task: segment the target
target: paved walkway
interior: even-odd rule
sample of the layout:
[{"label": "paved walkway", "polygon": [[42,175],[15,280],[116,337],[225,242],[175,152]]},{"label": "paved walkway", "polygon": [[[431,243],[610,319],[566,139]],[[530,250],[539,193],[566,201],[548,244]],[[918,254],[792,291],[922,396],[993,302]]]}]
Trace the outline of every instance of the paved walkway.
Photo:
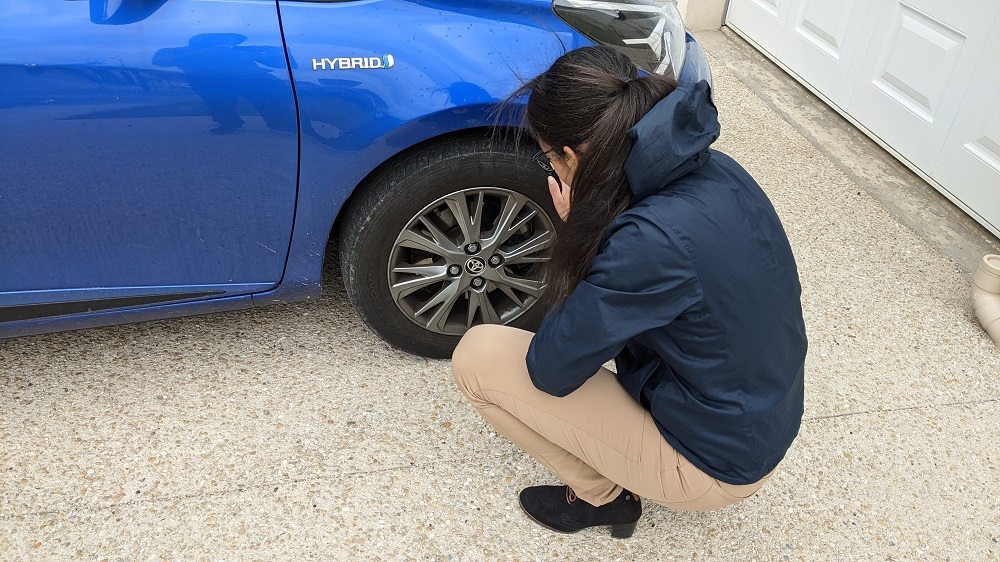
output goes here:
[{"label": "paved walkway", "polygon": [[461,401],[446,362],[420,359],[391,350],[369,332],[347,304],[334,269],[320,301],[227,314],[0,341],[0,560],[700,560],[738,561],[793,560],[997,560],[1000,554],[1000,355],[969,311],[969,282],[976,256],[1000,249],[971,222],[729,34],[700,34],[712,59],[724,133],[718,146],[746,165],[773,198],[799,260],[810,343],[805,420],[800,436],[770,483],[748,502],[708,514],[681,513],[650,505],[633,539],[612,540],[605,529],[558,536],[529,521],[517,507],[516,494],[525,485],[554,481],[541,467],[497,436]]}]

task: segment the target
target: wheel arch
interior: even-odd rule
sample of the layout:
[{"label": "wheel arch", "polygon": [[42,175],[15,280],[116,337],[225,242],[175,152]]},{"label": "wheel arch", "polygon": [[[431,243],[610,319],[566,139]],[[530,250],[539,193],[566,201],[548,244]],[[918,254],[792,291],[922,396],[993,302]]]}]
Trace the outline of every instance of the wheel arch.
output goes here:
[{"label": "wheel arch", "polygon": [[370,170],[354,187],[338,209],[327,242],[328,246],[336,242],[343,219],[353,204],[383,175],[395,165],[417,153],[437,145],[444,144],[464,139],[475,140],[487,139],[491,144],[502,145],[508,147],[533,146],[534,142],[524,129],[512,124],[503,124],[499,125],[482,125],[446,132],[420,141],[394,154]]},{"label": "wheel arch", "polygon": [[[464,107],[446,109],[407,125],[413,129],[426,131],[434,129],[430,124],[436,124],[446,132],[420,138],[405,130],[391,131],[353,159],[363,169],[365,162],[377,162],[356,179],[347,182],[331,181],[321,193],[306,193],[300,188],[294,228],[284,275],[277,287],[269,291],[253,295],[253,304],[257,306],[313,299],[319,297],[322,277],[331,246],[336,243],[343,218],[348,210],[374,181],[394,165],[415,153],[433,146],[463,138],[487,139],[491,142],[517,146],[533,146],[533,142],[520,127],[513,125],[515,119],[491,120],[479,119],[462,128],[445,127],[447,115],[462,114]],[[401,149],[385,150],[393,142],[406,138],[412,140]],[[380,150],[389,156],[383,158],[376,153]]]}]

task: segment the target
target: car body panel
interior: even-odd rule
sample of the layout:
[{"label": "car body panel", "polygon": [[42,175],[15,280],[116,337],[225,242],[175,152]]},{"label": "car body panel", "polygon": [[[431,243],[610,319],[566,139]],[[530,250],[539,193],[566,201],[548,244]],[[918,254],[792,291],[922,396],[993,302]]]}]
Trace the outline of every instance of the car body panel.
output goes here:
[{"label": "car body panel", "polygon": [[[284,0],[8,0],[0,6],[0,338],[236,309],[318,297],[324,256],[334,222],[360,182],[413,146],[468,130],[495,126],[497,103],[568,50],[593,43],[554,15],[547,0],[462,2],[449,0],[366,0],[331,2]],[[515,119],[523,99],[510,105]]]},{"label": "car body panel", "polygon": [[216,2],[201,0],[168,0],[121,4],[148,8],[95,22],[94,2],[54,0],[6,0],[0,7],[0,185],[4,186],[0,203],[0,320],[21,317],[32,310],[58,312],[58,307],[33,306],[59,302],[94,301],[97,308],[135,302],[135,298],[163,296],[161,300],[207,298],[260,292],[280,283],[292,230],[297,174],[298,136],[293,93],[274,1]]}]

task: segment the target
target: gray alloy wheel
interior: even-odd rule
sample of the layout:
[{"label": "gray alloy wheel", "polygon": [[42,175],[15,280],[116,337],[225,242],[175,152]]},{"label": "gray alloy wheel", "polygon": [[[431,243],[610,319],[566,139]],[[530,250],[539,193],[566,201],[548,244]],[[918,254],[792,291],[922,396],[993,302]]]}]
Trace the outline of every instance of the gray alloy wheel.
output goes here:
[{"label": "gray alloy wheel", "polygon": [[474,325],[484,323],[507,324],[525,313],[541,295],[544,285],[539,268],[530,266],[548,260],[547,250],[555,240],[554,225],[542,208],[525,195],[511,190],[493,187],[472,187],[451,193],[429,204],[414,216],[395,240],[389,261],[388,282],[393,301],[408,318],[423,328],[440,334],[460,335]]},{"label": "gray alloy wheel", "polygon": [[380,167],[355,191],[339,223],[341,269],[347,295],[366,324],[387,342],[407,352],[430,357],[447,358],[469,327],[485,323],[503,324],[526,330],[535,330],[545,314],[538,302],[544,290],[542,269],[550,254],[558,220],[549,195],[545,173],[530,160],[536,148],[531,141],[493,137],[486,133],[474,131],[419,145]]}]

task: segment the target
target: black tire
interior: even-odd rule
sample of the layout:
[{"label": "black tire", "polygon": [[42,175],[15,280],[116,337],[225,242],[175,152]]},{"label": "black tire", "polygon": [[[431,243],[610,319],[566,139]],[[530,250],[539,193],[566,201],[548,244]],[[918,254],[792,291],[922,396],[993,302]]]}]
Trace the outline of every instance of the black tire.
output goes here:
[{"label": "black tire", "polygon": [[[479,134],[457,137],[418,148],[383,167],[359,187],[346,210],[340,229],[341,266],[347,295],[367,325],[391,345],[417,355],[440,358],[449,357],[468,326],[486,322],[506,324],[534,331],[545,312],[537,304],[541,286],[541,262],[546,261],[558,218],[552,206],[543,171],[530,159],[534,143],[493,139]],[[499,223],[516,225],[502,234],[497,233]],[[419,315],[420,311],[441,299],[448,299]],[[436,254],[423,246],[451,250]],[[502,213],[499,208],[520,209],[517,213]],[[451,245],[466,251],[457,255]],[[479,248],[468,247],[470,237]],[[459,225],[467,219],[465,230]],[[475,221],[478,208],[481,220]]]}]

